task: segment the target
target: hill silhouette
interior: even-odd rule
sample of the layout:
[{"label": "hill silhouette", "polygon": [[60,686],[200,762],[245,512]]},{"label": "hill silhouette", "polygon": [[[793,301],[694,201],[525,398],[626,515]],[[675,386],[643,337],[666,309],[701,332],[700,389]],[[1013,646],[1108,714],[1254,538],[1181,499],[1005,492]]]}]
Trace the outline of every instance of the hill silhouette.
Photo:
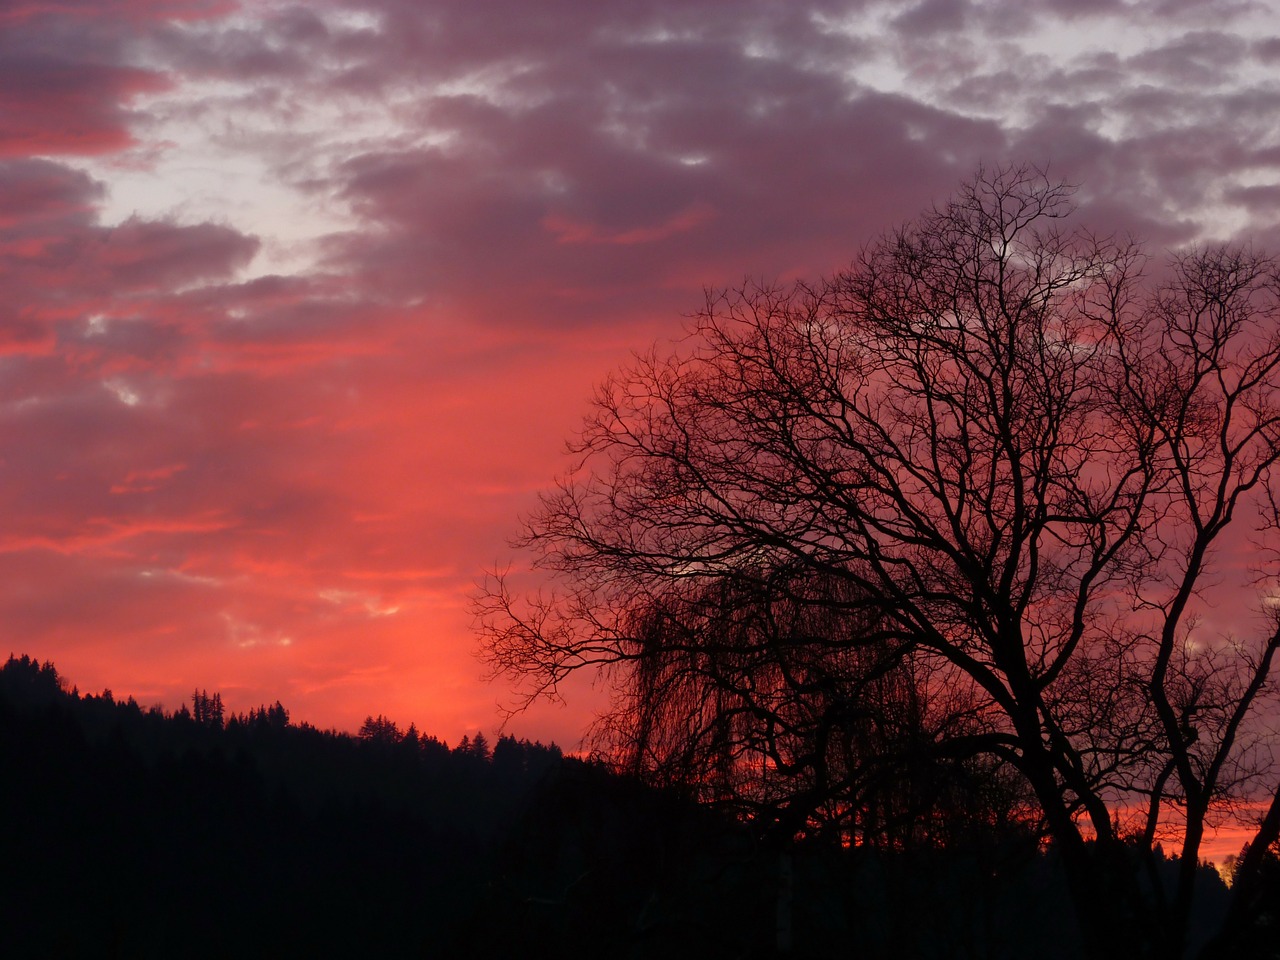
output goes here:
[{"label": "hill silhouette", "polygon": [[0,811],[5,888],[0,903],[4,956],[431,955],[459,946],[450,942],[484,898],[495,848],[531,788],[563,762],[560,748],[502,737],[490,747],[481,735],[452,749],[436,738],[402,730],[385,717],[369,718],[357,737],[293,723],[279,702],[241,715],[224,715],[220,696],[199,692],[174,714],[68,688],[53,666],[12,656],[0,672]]},{"label": "hill silhouette", "polygon": [[[1022,828],[955,838],[946,848],[848,849],[817,837],[780,843],[746,821],[564,754],[557,746],[479,734],[453,746],[382,716],[370,716],[354,736],[294,722],[280,702],[229,715],[218,694],[196,689],[190,702],[172,713],[103,694],[82,696],[48,663],[13,656],[0,669],[0,951],[4,957],[339,956],[416,957],[768,957],[785,947],[793,957],[1071,958],[1079,951],[1060,872],[1040,837]],[[1205,871],[1206,889],[1226,893],[1215,873]]]}]

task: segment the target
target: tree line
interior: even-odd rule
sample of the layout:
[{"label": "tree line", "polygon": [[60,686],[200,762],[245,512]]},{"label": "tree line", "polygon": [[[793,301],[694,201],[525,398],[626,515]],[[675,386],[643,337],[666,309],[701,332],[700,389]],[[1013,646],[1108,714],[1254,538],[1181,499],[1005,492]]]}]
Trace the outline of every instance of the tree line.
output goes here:
[{"label": "tree line", "polygon": [[[1083,947],[1063,908],[1069,898],[1060,860],[1021,810],[1021,796],[979,767],[917,767],[914,782],[888,794],[933,799],[929,826],[909,829],[891,814],[902,801],[885,798],[882,836],[893,842],[853,845],[819,832],[781,848],[756,821],[707,804],[686,784],[661,788],[610,763],[564,757],[557,747],[477,733],[454,745],[373,714],[352,735],[295,723],[280,702],[233,714],[203,688],[172,713],[104,693],[82,696],[53,666],[14,656],[0,670],[0,929],[6,956],[374,955],[392,957],[725,956],[823,958],[854,954],[877,960],[902,957],[1071,960]],[[1226,889],[1212,868],[1197,869],[1200,904],[1191,924],[1201,938],[1225,904]],[[1155,872],[1167,887],[1180,870],[1179,861],[1160,854]],[[1280,890],[1272,857],[1266,897]]]},{"label": "tree line", "polygon": [[24,656],[10,658],[0,669],[0,857],[5,865],[0,896],[0,935],[6,957],[66,956],[464,955],[472,924],[479,922],[495,859],[529,797],[564,762],[559,748],[500,735],[491,747],[481,734],[453,746],[382,717],[370,717],[356,736],[294,722],[280,702],[236,714],[224,709],[220,695],[197,689],[189,702],[170,713],[104,692],[84,695],[61,679],[55,667]]}]

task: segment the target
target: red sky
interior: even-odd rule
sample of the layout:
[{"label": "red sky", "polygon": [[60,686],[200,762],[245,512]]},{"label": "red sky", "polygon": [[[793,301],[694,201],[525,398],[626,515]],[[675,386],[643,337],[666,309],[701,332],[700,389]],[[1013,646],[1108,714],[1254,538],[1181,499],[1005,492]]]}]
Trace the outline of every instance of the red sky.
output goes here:
[{"label": "red sky", "polygon": [[[1280,250],[1280,16],[1263,4],[1193,0],[925,0],[921,3],[686,0],[341,0],[302,4],[205,0],[9,0],[0,18],[0,627],[10,650],[52,660],[85,691],[105,688],[175,708],[196,686],[220,691],[233,710],[281,699],[299,719],[350,730],[376,711],[449,739],[496,726],[509,690],[481,682],[466,600],[485,569],[506,562],[519,515],[565,466],[559,454],[596,382],[634,350],[676,334],[704,288],[756,277],[812,276],[846,264],[861,243],[947,194],[981,162],[1033,161],[1080,185],[1081,217],[1102,230],[1136,230],[1157,252],[1198,239],[1240,236]],[[566,709],[541,708],[512,722],[513,733],[574,745],[599,692],[577,690]]]}]

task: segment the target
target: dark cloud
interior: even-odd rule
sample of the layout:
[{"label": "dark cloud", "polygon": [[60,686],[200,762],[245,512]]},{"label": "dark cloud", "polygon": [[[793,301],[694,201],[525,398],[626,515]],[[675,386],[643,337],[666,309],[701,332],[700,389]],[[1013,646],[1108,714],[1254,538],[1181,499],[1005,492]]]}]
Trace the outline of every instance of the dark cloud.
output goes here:
[{"label": "dark cloud", "polygon": [[1152,81],[1169,84],[1175,87],[1191,86],[1201,88],[1215,86],[1230,79],[1248,53],[1249,45],[1245,38],[1222,33],[1205,31],[1186,34],[1173,41],[1134,57],[1126,65],[1140,72]]},{"label": "dark cloud", "polygon": [[102,186],[83,173],[49,161],[40,159],[19,159],[15,160],[0,160],[0,179],[5,189],[0,192],[0,224],[11,238],[18,229],[29,233],[39,225],[46,229],[49,223],[88,223],[92,218],[96,204],[101,201],[104,191]]},{"label": "dark cloud", "polygon": [[155,288],[171,290],[185,285],[228,276],[237,268],[245,265],[257,250],[258,242],[228,227],[206,223],[190,226],[182,226],[132,219],[102,234],[98,249],[91,255],[105,275],[106,283],[116,291]]},{"label": "dark cloud", "polygon": [[[65,5],[16,0],[0,10],[0,118],[0,156],[101,154],[130,146],[131,104],[137,95],[157,92],[169,86],[167,75],[131,61],[127,50],[137,37],[149,31],[148,14],[127,3]],[[177,13],[187,5],[163,5]]]},{"label": "dark cloud", "polygon": [[1251,50],[1254,57],[1266,64],[1272,64],[1280,60],[1280,37],[1274,36],[1255,41]]},{"label": "dark cloud", "polygon": [[1260,5],[1254,0],[1216,0],[1212,3],[1205,3],[1200,0],[1138,0],[1134,7],[1137,11],[1158,18],[1189,21],[1193,23],[1206,23],[1224,24],[1257,11]]},{"label": "dark cloud", "polygon": [[0,55],[0,116],[5,117],[0,129],[0,155],[23,156],[38,154],[92,154],[118,150],[130,145],[128,102],[135,94],[163,89],[167,82],[163,76],[149,71],[26,56]]},{"label": "dark cloud", "polygon": [[[928,185],[945,191],[979,155],[1001,151],[1004,139],[994,125],[947,114],[903,98],[856,92],[836,74],[814,71],[791,50],[763,57],[741,39],[674,37],[643,42],[595,23],[586,46],[544,63],[529,61],[514,78],[497,80],[488,95],[423,95],[417,115],[421,123],[450,137],[442,146],[353,157],[337,169],[340,192],[380,233],[335,238],[334,255],[386,289],[467,301],[475,308],[492,293],[503,298],[484,309],[496,323],[541,323],[548,312],[556,323],[611,323],[664,288],[728,282],[747,272],[777,274],[810,268],[816,261],[826,270],[852,255],[860,236],[876,232],[895,217],[897,200]],[[530,310],[530,291],[558,310]],[[794,176],[799,163],[810,176]]]},{"label": "dark cloud", "polygon": [[1280,185],[1267,185],[1265,186],[1240,187],[1227,190],[1224,197],[1228,202],[1237,204],[1249,211],[1253,215],[1274,218],[1280,211]]},{"label": "dark cloud", "polygon": [[930,34],[957,31],[964,27],[973,6],[968,0],[923,0],[895,18],[893,22],[896,27],[904,32]]},{"label": "dark cloud", "polygon": [[12,25],[21,25],[34,21],[53,22],[57,25],[87,21],[102,21],[147,26],[162,20],[192,21],[221,16],[234,11],[239,5],[233,0],[96,0],[91,5],[75,0],[10,0],[0,14],[0,21]]}]

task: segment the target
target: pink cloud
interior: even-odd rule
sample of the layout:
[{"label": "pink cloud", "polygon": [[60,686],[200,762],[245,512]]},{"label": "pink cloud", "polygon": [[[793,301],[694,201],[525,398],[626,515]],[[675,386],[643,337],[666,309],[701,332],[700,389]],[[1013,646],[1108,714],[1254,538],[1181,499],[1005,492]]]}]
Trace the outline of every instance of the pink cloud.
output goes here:
[{"label": "pink cloud", "polygon": [[99,0],[91,5],[74,0],[11,0],[0,14],[0,22],[8,21],[12,24],[21,24],[35,20],[49,23],[55,20],[153,21],[158,20],[191,21],[221,16],[234,11],[241,5],[233,0]]},{"label": "pink cloud", "polygon": [[0,127],[0,156],[21,156],[57,154],[91,155],[119,150],[134,142],[128,128],[128,103],[136,94],[160,92],[169,86],[168,78],[154,72],[130,67],[71,61],[55,55],[9,53],[0,57],[0,114],[6,119]]},{"label": "pink cloud", "polygon": [[191,226],[181,226],[131,219],[118,227],[99,233],[97,249],[85,250],[87,257],[103,275],[104,282],[115,290],[156,288],[170,290],[180,285],[227,277],[240,267],[245,265],[257,250],[258,242],[230,228],[207,223]]},{"label": "pink cloud", "polygon": [[109,491],[114,494],[141,493],[149,493],[157,491],[163,483],[186,468],[186,464],[171,464],[160,468],[129,471],[121,482],[112,486]]},{"label": "pink cloud", "polygon": [[715,209],[705,203],[696,203],[660,224],[606,233],[594,224],[583,223],[551,213],[542,219],[543,226],[556,236],[557,243],[598,243],[624,245],[656,242],[693,229],[716,217]]}]

